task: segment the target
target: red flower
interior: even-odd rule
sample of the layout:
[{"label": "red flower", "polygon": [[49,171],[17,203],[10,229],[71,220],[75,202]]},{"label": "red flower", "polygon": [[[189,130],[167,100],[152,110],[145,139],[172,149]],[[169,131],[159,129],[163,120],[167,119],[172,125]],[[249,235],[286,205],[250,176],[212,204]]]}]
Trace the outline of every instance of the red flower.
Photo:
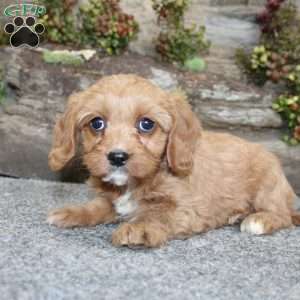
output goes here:
[{"label": "red flower", "polygon": [[266,9],[264,9],[258,16],[257,14],[257,19],[256,17],[258,23],[265,23],[270,20],[271,16],[268,10]]},{"label": "red flower", "polygon": [[277,0],[270,0],[269,2],[268,0],[267,6],[271,11],[275,11],[278,10],[279,6],[280,8],[280,2]]}]

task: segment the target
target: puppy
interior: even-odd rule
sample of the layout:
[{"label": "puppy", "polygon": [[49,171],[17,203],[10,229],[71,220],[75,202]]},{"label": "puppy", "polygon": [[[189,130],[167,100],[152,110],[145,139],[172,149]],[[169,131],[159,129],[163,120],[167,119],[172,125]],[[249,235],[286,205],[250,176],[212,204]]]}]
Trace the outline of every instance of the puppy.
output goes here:
[{"label": "puppy", "polygon": [[66,111],[55,126],[53,147],[49,155],[49,164],[52,170],[60,171],[76,154],[76,145],[81,141],[83,162],[90,172],[89,182],[97,191],[97,198],[80,206],[70,206],[52,211],[48,217],[48,223],[61,227],[92,226],[102,223],[122,222],[112,235],[112,243],[116,246],[134,246],[159,247],[171,239],[187,237],[229,224],[241,222],[240,230],[253,234],[269,234],[277,230],[290,227],[294,224],[300,224],[300,215],[293,210],[294,193],[288,182],[276,157],[257,144],[250,143],[232,135],[204,131],[183,95],[165,92],[144,79],[134,75],[115,75],[102,79],[85,91],[72,95],[69,99]]}]

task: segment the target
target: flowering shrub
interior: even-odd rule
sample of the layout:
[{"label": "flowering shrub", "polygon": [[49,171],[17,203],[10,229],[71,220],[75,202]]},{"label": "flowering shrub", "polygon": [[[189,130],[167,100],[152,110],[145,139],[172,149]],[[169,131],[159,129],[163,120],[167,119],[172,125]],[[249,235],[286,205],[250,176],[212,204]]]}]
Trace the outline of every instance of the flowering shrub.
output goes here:
[{"label": "flowering shrub", "polygon": [[65,0],[63,1],[54,0],[45,2],[48,13],[43,17],[47,30],[46,36],[49,41],[57,43],[84,46],[101,47],[107,54],[118,54],[122,49],[126,48],[129,43],[136,35],[138,31],[138,25],[133,16],[127,14],[122,11],[119,5],[120,0],[91,0],[86,4],[79,7],[79,12],[75,17],[73,9],[74,5],[77,4],[77,0]]},{"label": "flowering shrub", "polygon": [[257,19],[261,27],[262,33],[260,43],[265,46],[268,50],[273,51],[280,54],[285,53],[291,62],[300,60],[300,20],[296,5],[290,1],[278,0],[268,0],[265,10],[262,13],[258,15]]},{"label": "flowering shrub", "polygon": [[167,22],[169,26],[173,26],[177,27],[177,26],[181,25],[184,14],[189,4],[189,0],[152,0],[153,5],[152,6],[158,15],[158,24],[162,21],[166,21]]},{"label": "flowering shrub", "polygon": [[119,0],[106,0],[101,1],[97,0],[91,0],[88,4],[80,8],[82,23],[82,35],[81,44],[88,44],[95,47],[102,47],[109,54],[118,54],[120,50],[126,48],[129,43],[135,36],[138,30],[138,25],[133,16],[127,14],[122,11],[119,5]]},{"label": "flowering shrub", "polygon": [[273,108],[282,115],[285,120],[287,120],[287,125],[291,132],[291,136],[286,135],[283,139],[293,145],[296,145],[300,143],[300,65],[297,65],[294,69],[294,71],[289,74],[286,79],[287,84],[289,93],[281,95],[273,105]]},{"label": "flowering shrub", "polygon": [[287,119],[287,125],[291,132],[291,136],[287,135],[284,136],[284,140],[292,145],[296,145],[300,143],[300,96],[294,96],[286,94],[287,95],[282,95],[275,101],[273,105],[273,109],[281,114],[286,121]]},{"label": "flowering shrub", "polygon": [[184,24],[184,13],[188,6],[189,2],[188,0],[152,0],[153,8],[156,12],[158,16],[157,21],[162,29],[157,40],[156,49],[163,59],[172,62],[177,62],[183,65],[187,60],[192,58],[202,51],[203,52],[207,51],[210,45],[211,44],[204,39],[205,27],[198,28],[194,26],[187,28]]},{"label": "flowering shrub", "polygon": [[287,84],[289,88],[293,93],[298,94],[300,95],[300,65],[297,65],[294,69],[287,77]]},{"label": "flowering shrub", "polygon": [[76,26],[76,20],[72,12],[73,7],[77,1],[63,0],[53,0],[47,1],[44,4],[48,13],[42,17],[42,21],[47,29],[45,32],[46,39],[51,42],[62,44],[78,44],[79,38],[78,28]]},{"label": "flowering shrub", "polygon": [[157,51],[165,60],[178,62],[183,65],[189,58],[193,58],[201,50],[207,49],[208,45],[204,40],[204,35],[205,29],[202,27],[196,31],[192,28],[179,27],[175,30],[170,30],[164,33],[160,33],[157,44],[156,49]]}]

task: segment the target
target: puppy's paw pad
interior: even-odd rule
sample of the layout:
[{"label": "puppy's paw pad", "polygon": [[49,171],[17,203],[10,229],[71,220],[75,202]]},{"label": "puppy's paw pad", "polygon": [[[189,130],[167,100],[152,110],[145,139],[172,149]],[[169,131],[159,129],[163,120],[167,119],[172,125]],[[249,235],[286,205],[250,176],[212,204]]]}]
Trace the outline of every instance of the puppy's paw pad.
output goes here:
[{"label": "puppy's paw pad", "polygon": [[241,231],[256,235],[261,235],[266,233],[265,227],[263,222],[259,220],[251,219],[245,219],[242,223],[240,227]]},{"label": "puppy's paw pad", "polygon": [[80,217],[77,212],[76,209],[68,208],[61,208],[63,209],[58,209],[53,211],[49,213],[47,220],[48,224],[63,228],[68,228],[76,226],[81,225],[81,222]]}]

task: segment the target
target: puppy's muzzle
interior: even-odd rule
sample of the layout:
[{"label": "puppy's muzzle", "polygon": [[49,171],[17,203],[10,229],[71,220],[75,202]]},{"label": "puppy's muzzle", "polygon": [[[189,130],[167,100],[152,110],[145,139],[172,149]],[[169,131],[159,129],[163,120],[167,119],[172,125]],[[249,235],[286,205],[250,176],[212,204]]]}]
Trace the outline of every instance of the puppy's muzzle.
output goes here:
[{"label": "puppy's muzzle", "polygon": [[128,153],[121,150],[115,150],[108,153],[107,157],[111,165],[114,166],[119,167],[124,166],[129,158],[129,154]]}]

